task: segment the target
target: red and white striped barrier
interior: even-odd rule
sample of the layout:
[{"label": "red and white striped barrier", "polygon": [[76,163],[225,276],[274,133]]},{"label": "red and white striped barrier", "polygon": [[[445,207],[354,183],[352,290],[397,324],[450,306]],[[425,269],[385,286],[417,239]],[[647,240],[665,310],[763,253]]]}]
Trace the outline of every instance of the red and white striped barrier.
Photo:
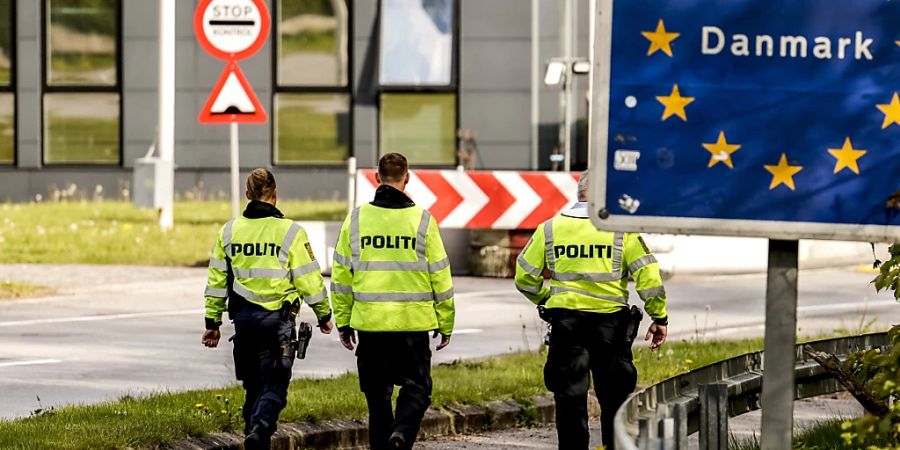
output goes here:
[{"label": "red and white striped barrier", "polygon": [[[467,172],[448,170],[412,170],[406,192],[416,204],[429,210],[442,228],[499,229],[534,229],[540,224],[556,215],[576,201],[578,174],[562,172],[523,172],[497,171]],[[373,198],[378,185],[374,170],[357,170],[356,205],[370,202]]]}]

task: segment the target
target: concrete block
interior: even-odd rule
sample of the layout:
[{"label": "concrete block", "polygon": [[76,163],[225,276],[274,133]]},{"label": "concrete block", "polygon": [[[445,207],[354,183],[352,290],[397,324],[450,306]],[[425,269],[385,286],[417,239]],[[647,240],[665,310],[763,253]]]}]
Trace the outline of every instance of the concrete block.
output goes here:
[{"label": "concrete block", "polygon": [[511,400],[499,400],[486,403],[487,408],[490,421],[490,427],[494,429],[509,428],[516,427],[519,423],[519,418],[522,408],[519,404]]},{"label": "concrete block", "polygon": [[192,439],[192,442],[196,445],[205,450],[238,450],[242,449],[242,438],[230,433],[213,433],[209,435],[201,438]]},{"label": "concrete block", "polygon": [[453,426],[453,417],[450,413],[433,408],[429,408],[423,418],[419,434],[419,439],[425,439],[430,437],[456,434]]},{"label": "concrete block", "polygon": [[366,424],[352,420],[327,420],[317,424],[302,423],[297,425],[301,430],[306,428],[308,433],[304,430],[303,437],[298,444],[300,448],[341,448],[358,446],[368,441],[368,430]]},{"label": "concrete block", "polygon": [[530,399],[536,412],[536,422],[540,424],[548,424],[555,423],[555,403],[553,397],[550,395],[544,395],[540,396],[535,396]]},{"label": "concrete block", "polygon": [[190,440],[182,441],[175,444],[170,447],[171,450],[204,450],[203,446],[199,444],[197,439],[192,439]]},{"label": "concrete block", "polygon": [[456,434],[464,434],[481,431],[488,427],[489,423],[487,410],[479,406],[453,405],[446,408],[453,416],[454,427]]}]

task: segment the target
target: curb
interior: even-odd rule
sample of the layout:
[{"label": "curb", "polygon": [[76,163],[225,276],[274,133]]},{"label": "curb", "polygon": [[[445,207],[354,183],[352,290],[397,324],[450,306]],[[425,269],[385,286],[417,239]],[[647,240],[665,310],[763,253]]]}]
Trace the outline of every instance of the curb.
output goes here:
[{"label": "curb", "polygon": [[[424,416],[419,435],[420,439],[441,436],[510,428],[526,425],[555,423],[555,405],[551,395],[534,396],[524,405],[512,400],[500,400],[488,402],[483,406],[450,405],[441,409],[429,408]],[[315,449],[345,449],[368,448],[368,423],[356,420],[325,420],[320,422],[280,423],[272,441],[271,450]],[[214,433],[201,438],[192,438],[178,443],[169,448],[175,450],[243,450],[242,437],[232,433]],[[594,409],[589,407],[590,414],[594,416]]]}]

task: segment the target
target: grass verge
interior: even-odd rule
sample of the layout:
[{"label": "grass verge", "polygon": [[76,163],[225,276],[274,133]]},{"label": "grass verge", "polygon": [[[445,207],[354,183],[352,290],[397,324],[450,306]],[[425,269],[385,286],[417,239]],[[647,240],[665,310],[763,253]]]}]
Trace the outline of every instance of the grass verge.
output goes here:
[{"label": "grass verge", "polygon": [[42,296],[52,294],[53,290],[43,286],[0,280],[0,300],[6,300]]},{"label": "grass verge", "polygon": [[[852,445],[844,445],[844,440],[841,436],[844,431],[841,426],[845,419],[835,418],[819,422],[803,430],[792,439],[792,449],[797,450],[825,450],[847,448],[845,449],[857,448]],[[744,439],[732,439],[729,445],[729,450],[760,450],[759,438],[754,437]],[[871,448],[893,448],[898,444],[886,438],[871,443],[877,446]]]},{"label": "grass verge", "polygon": [[[77,202],[25,204],[0,204],[0,263],[49,263],[126,264],[180,266],[206,265],[218,229],[231,217],[230,203],[218,201],[200,202],[177,202],[175,206],[175,225],[173,231],[160,232],[156,211],[136,208],[131,203],[114,201],[92,202]],[[297,220],[342,220],[346,212],[346,203],[339,201],[284,201],[277,204],[287,217]]]},{"label": "grass verge", "polygon": [[[243,401],[243,392],[237,385],[227,388],[155,395],[138,399],[126,397],[118,401],[91,406],[73,406],[51,410],[29,418],[0,422],[0,449],[52,448],[63,449],[158,448],[192,436],[200,436],[211,432],[241,430],[240,406]],[[437,407],[452,404],[480,404],[490,400],[513,399],[524,401],[535,395],[546,393],[543,383],[542,369],[545,358],[544,353],[517,353],[479,361],[460,361],[435,367],[433,374],[434,384],[433,405]],[[365,399],[358,391],[358,378],[351,373],[325,379],[303,379],[292,382],[287,407],[281,415],[282,422],[317,421],[335,418],[364,418],[366,413]],[[651,384],[685,371],[733,356],[760,349],[763,343],[760,339],[703,343],[685,342],[667,344],[661,352],[653,353],[644,348],[635,350],[635,358],[641,385]]]}]

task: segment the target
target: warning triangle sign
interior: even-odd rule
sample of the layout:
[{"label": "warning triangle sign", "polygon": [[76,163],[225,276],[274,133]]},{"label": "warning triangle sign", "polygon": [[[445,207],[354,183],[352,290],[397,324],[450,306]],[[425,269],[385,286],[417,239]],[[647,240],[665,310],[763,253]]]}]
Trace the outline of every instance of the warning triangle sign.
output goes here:
[{"label": "warning triangle sign", "polygon": [[268,117],[252,88],[243,73],[235,62],[230,62],[226,67],[201,111],[197,120],[202,124],[241,123],[267,123]]}]

